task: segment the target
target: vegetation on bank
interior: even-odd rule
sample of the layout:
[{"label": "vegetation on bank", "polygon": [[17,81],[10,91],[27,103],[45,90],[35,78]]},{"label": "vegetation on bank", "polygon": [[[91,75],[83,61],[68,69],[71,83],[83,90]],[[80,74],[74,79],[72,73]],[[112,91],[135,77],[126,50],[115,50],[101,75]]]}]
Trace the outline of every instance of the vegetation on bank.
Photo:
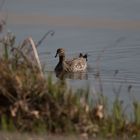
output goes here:
[{"label": "vegetation on bank", "polygon": [[1,36],[0,41],[0,129],[6,131],[32,132],[41,133],[66,134],[77,134],[85,136],[98,137],[110,137],[110,138],[118,136],[124,139],[128,137],[135,139],[140,138],[140,104],[137,100],[133,102],[133,119],[128,119],[130,114],[125,114],[123,105],[119,98],[116,98],[111,107],[111,112],[108,108],[108,104],[106,99],[103,95],[99,95],[97,101],[90,99],[89,91],[87,90],[80,89],[76,91],[73,91],[66,86],[65,80],[61,80],[54,83],[50,76],[45,76],[43,70],[38,61],[32,50],[30,41],[27,39],[20,44],[16,46],[15,37],[12,33],[8,33],[5,35]]}]

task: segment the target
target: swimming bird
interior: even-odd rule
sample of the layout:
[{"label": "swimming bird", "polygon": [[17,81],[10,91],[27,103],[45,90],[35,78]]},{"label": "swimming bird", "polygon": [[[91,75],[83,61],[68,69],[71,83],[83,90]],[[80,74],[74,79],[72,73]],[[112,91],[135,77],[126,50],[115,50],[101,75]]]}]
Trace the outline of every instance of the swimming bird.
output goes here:
[{"label": "swimming bird", "polygon": [[60,49],[57,49],[55,57],[57,57],[59,54],[59,61],[55,68],[55,72],[58,74],[60,73],[75,72],[84,72],[86,70],[87,66],[87,55],[82,55],[84,54],[80,53],[78,58],[74,58],[70,60],[66,60],[65,57],[65,50],[62,48],[58,48]]}]

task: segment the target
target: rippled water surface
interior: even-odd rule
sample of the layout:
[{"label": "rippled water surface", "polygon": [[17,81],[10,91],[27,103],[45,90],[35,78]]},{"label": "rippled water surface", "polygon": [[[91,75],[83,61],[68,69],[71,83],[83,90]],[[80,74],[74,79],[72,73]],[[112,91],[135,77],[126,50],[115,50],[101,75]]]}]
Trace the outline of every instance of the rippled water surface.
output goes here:
[{"label": "rippled water surface", "polygon": [[[80,52],[88,54],[88,70],[83,79],[69,79],[68,81],[72,87],[86,87],[86,85],[90,85],[92,92],[98,91],[100,88],[96,73],[97,70],[100,69],[101,78],[103,89],[103,93],[109,97],[110,99],[114,98],[114,95],[118,94],[120,88],[120,97],[128,102],[132,96],[132,95],[138,99],[140,99],[140,33],[140,1],[136,0],[115,0],[117,1],[109,0],[38,0],[25,0],[23,1],[15,0],[5,2],[2,10],[2,14],[7,20],[7,29],[15,33],[19,42],[26,38],[28,36],[32,36],[36,43],[48,30],[52,29],[55,31],[55,35],[53,37],[49,36],[38,49],[40,54],[41,61],[46,64],[46,71],[52,72],[58,60],[54,58],[55,53],[57,48],[65,48],[66,52],[66,57],[71,58],[77,56]],[[127,91],[132,87],[131,93]]]}]

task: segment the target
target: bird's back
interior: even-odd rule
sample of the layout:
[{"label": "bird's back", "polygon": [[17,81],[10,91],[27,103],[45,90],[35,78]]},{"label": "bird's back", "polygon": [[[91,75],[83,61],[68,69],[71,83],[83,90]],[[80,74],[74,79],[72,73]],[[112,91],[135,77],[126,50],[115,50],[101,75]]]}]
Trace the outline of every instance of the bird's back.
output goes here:
[{"label": "bird's back", "polygon": [[69,61],[65,61],[66,65],[69,65],[66,67],[68,67],[70,72],[78,72],[85,71],[87,67],[87,63],[85,58],[74,58],[74,59]]}]

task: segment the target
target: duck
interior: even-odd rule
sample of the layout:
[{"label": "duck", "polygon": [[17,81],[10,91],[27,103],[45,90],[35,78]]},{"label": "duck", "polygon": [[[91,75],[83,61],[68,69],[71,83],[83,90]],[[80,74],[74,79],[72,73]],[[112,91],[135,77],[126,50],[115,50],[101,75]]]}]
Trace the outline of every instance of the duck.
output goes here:
[{"label": "duck", "polygon": [[57,74],[61,73],[65,73],[72,72],[72,73],[77,72],[82,72],[86,71],[87,67],[87,54],[83,55],[81,52],[79,55],[79,57],[71,59],[72,60],[66,60],[65,55],[65,50],[62,48],[58,48],[56,52],[56,53],[55,57],[59,56],[59,61],[55,68],[56,69],[54,69]]}]

